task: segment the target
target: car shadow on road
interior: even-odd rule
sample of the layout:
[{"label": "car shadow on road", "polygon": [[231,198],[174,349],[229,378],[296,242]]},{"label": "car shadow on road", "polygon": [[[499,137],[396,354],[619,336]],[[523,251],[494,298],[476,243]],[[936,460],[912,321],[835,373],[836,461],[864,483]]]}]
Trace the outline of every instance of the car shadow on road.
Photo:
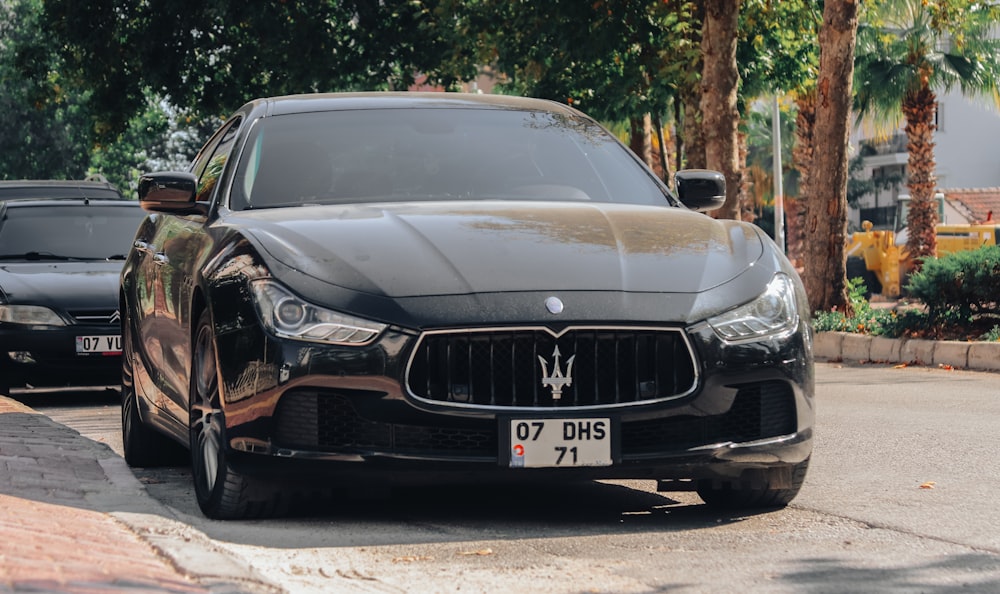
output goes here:
[{"label": "car shadow on road", "polygon": [[[211,537],[239,544],[282,547],[287,535],[289,547],[374,546],[446,541],[451,538],[462,540],[475,533],[495,538],[543,538],[655,531],[690,531],[739,522],[758,514],[781,513],[777,509],[735,513],[708,508],[694,493],[656,493],[654,481],[595,481],[560,484],[509,485],[463,484],[385,489],[356,488],[349,491],[322,492],[296,498],[285,515],[277,518],[221,522],[205,519],[195,503],[189,468],[132,469],[149,494],[177,513],[180,519]],[[310,526],[322,526],[322,530],[303,530]]]}]

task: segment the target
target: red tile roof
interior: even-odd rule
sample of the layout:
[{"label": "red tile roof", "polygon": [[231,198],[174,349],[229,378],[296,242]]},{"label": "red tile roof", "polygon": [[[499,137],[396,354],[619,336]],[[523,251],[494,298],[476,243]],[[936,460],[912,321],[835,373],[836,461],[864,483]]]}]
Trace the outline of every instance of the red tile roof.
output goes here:
[{"label": "red tile roof", "polygon": [[943,190],[946,200],[960,203],[970,214],[973,223],[994,222],[1000,219],[1000,188],[968,188]]}]

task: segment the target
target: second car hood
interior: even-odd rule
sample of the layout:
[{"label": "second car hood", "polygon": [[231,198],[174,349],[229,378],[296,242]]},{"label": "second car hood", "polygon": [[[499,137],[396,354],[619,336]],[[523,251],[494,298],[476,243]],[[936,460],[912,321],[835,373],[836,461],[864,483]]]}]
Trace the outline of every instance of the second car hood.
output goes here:
[{"label": "second car hood", "polygon": [[725,283],[747,269],[763,252],[763,243],[753,227],[733,221],[722,221],[682,208],[607,204],[497,202],[441,202],[338,206],[312,206],[239,213],[230,220],[238,226],[244,217],[245,227],[271,256],[285,265],[326,282],[349,289],[393,298],[519,291],[608,291],[698,293]]},{"label": "second car hood", "polygon": [[62,310],[70,309],[117,308],[119,277],[123,262],[87,261],[83,262],[6,262],[0,265],[0,287],[10,303],[40,305]]}]

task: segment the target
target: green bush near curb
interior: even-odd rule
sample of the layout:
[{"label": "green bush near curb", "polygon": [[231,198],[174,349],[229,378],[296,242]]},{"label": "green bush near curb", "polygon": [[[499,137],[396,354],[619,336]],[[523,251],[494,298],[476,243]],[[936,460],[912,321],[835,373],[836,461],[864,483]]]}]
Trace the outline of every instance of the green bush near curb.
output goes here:
[{"label": "green bush near curb", "polygon": [[987,246],[977,250],[952,253],[941,258],[926,260],[920,271],[910,276],[906,289],[909,296],[924,304],[924,308],[883,309],[873,308],[865,297],[866,288],[861,278],[849,279],[848,284],[849,311],[815,312],[812,325],[817,332],[832,331],[864,334],[872,336],[924,338],[943,338],[967,340],[1000,341],[1000,246]]}]

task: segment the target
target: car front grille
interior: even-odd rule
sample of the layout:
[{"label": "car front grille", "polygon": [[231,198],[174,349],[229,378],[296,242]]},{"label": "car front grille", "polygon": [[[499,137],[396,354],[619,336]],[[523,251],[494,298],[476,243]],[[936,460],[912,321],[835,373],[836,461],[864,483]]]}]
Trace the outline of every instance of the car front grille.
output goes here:
[{"label": "car front grille", "polygon": [[68,312],[73,318],[75,323],[83,325],[96,325],[100,326],[115,325],[120,325],[120,315],[118,309],[99,309],[95,310],[71,310]]},{"label": "car front grille", "polygon": [[[441,418],[439,422],[424,425],[395,423],[370,419],[360,413],[349,396],[335,392],[304,390],[286,393],[276,409],[274,442],[278,447],[331,452],[358,452],[373,451],[401,455],[479,459],[497,461],[499,453],[499,421],[492,419],[469,419]],[[730,442],[740,443],[792,434],[798,429],[793,387],[783,382],[762,382],[739,386],[731,407],[724,414],[704,416],[682,415],[639,421],[624,421],[619,425],[622,460],[650,458],[659,453],[677,453],[693,447]]]},{"label": "car front grille", "polygon": [[695,361],[685,335],[681,330],[627,328],[571,328],[556,336],[546,328],[429,332],[422,336],[411,358],[407,373],[407,390],[416,398],[434,404],[468,408],[525,409],[553,408],[560,409],[605,408],[649,403],[685,396],[693,391],[697,381]]}]

